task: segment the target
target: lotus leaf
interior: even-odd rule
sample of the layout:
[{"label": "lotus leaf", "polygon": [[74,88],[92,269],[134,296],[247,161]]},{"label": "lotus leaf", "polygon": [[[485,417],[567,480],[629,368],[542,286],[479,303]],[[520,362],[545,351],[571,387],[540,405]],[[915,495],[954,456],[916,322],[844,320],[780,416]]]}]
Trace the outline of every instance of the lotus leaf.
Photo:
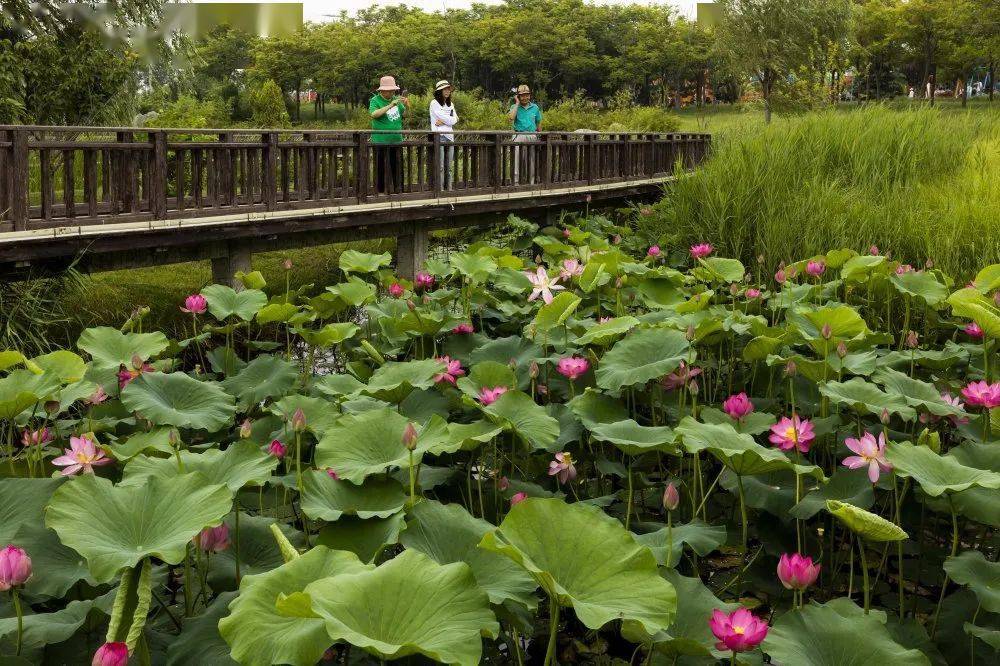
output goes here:
[{"label": "lotus leaf", "polygon": [[900,541],[908,538],[907,534],[902,528],[878,515],[847,503],[832,499],[826,501],[826,510],[840,520],[846,527],[859,536],[870,541],[884,542],[889,541]]},{"label": "lotus leaf", "polygon": [[904,442],[897,443],[891,442],[886,449],[886,458],[894,467],[897,473],[903,476],[912,477],[926,494],[934,498],[946,492],[955,493],[974,487],[1000,489],[1000,473],[965,466],[953,457],[936,454],[928,448]]},{"label": "lotus leaf", "polygon": [[408,496],[400,483],[390,479],[369,479],[362,485],[357,485],[346,480],[334,480],[325,471],[311,470],[303,476],[302,511],[311,518],[328,521],[337,521],[343,514],[355,515],[362,519],[376,518],[386,518],[402,510]]},{"label": "lotus leaf", "polygon": [[130,410],[141,414],[159,424],[186,428],[199,429],[216,432],[232,420],[236,409],[234,399],[217,383],[197,380],[184,373],[162,373],[155,372],[143,374],[129,383],[122,392],[122,403]]},{"label": "lotus leaf", "polygon": [[599,387],[614,392],[619,392],[622,388],[643,384],[666,375],[679,367],[681,361],[687,359],[690,345],[682,332],[671,329],[646,329],[633,331],[613,346],[604,356],[596,372],[597,383]]},{"label": "lotus leaf", "polygon": [[219,321],[224,321],[233,316],[243,321],[251,321],[260,309],[268,303],[265,293],[257,289],[247,289],[238,292],[228,286],[213,284],[203,289],[201,293],[206,299],[209,313]]}]

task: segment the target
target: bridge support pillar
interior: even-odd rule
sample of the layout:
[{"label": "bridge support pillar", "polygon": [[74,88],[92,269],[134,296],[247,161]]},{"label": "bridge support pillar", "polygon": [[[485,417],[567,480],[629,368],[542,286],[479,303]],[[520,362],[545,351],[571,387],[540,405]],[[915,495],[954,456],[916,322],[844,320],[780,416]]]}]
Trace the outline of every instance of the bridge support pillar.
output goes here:
[{"label": "bridge support pillar", "polygon": [[251,250],[249,244],[231,241],[226,246],[226,253],[220,256],[213,257],[211,261],[212,271],[212,279],[214,283],[226,285],[238,290],[242,289],[242,284],[234,277],[237,272],[247,273],[251,271]]},{"label": "bridge support pillar", "polygon": [[416,273],[421,269],[427,257],[428,237],[428,231],[414,223],[406,232],[397,236],[396,258],[397,270],[398,275],[411,280],[415,278]]}]

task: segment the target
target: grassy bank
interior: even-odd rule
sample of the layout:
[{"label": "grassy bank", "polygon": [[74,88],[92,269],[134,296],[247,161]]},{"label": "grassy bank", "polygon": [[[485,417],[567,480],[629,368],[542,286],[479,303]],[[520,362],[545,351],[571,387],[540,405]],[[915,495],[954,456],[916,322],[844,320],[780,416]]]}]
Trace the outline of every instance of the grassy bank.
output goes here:
[{"label": "grassy bank", "polygon": [[872,243],[915,265],[930,260],[955,275],[966,276],[983,265],[1000,261],[1000,223],[995,212],[1000,196],[1000,109],[979,105],[965,112],[952,107],[907,109],[872,107],[846,112],[833,110],[775,122],[770,128],[753,122],[740,131],[734,126],[717,141],[713,159],[704,167],[680,183],[640,221],[645,230],[666,243],[710,242],[725,256],[737,256],[750,263],[762,255],[768,268],[791,257],[814,255],[836,246],[866,250]]}]

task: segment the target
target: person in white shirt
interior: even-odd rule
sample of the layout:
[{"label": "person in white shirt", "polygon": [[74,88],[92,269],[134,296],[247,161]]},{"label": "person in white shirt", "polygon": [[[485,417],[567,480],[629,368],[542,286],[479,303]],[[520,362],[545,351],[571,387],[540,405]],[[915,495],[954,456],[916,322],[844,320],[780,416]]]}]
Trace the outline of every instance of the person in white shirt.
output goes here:
[{"label": "person in white shirt", "polygon": [[458,123],[459,118],[452,100],[453,86],[446,80],[442,80],[436,83],[434,96],[429,105],[430,126],[433,131],[441,134],[440,162],[441,168],[438,176],[444,190],[451,189],[453,181],[452,164],[454,157],[454,134],[448,131]]}]

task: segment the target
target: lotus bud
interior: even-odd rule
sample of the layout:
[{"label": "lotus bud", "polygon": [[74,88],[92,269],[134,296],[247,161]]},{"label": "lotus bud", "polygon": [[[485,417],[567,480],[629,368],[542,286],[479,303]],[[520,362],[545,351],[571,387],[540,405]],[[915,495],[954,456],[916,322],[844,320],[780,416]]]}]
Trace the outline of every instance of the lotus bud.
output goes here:
[{"label": "lotus bud", "polygon": [[330,647],[325,650],[322,656],[322,661],[327,662],[331,662],[335,660],[337,655],[333,647]]},{"label": "lotus bud", "polygon": [[688,385],[688,389],[689,393],[693,396],[697,396],[700,391],[699,382],[693,378]]},{"label": "lotus bud", "polygon": [[667,485],[662,498],[664,508],[668,511],[674,511],[679,506],[680,500],[679,493],[674,483],[671,482]]},{"label": "lotus bud", "polygon": [[416,449],[418,434],[412,422],[409,422],[405,428],[402,437],[402,443],[409,451],[413,451]]},{"label": "lotus bud", "polygon": [[240,439],[250,439],[252,432],[252,421],[249,419],[245,419],[240,427],[239,434]]},{"label": "lotus bud", "polygon": [[739,285],[736,283],[731,283],[729,287],[730,294],[735,297],[738,293],[739,293],[740,289]]},{"label": "lotus bud", "polygon": [[585,201],[586,203],[590,203],[592,200],[592,195],[588,193],[585,197]]},{"label": "lotus bud", "polygon": [[529,366],[529,374],[530,378],[534,379],[538,377],[540,369],[538,363],[533,360]]},{"label": "lotus bud", "polygon": [[696,329],[693,325],[689,325],[686,330],[685,335],[686,338],[689,342],[694,340],[696,336]]},{"label": "lotus bud", "polygon": [[389,287],[388,291],[391,296],[395,298],[401,297],[404,293],[404,288],[399,282],[395,282]]},{"label": "lotus bud", "polygon": [[786,364],[784,372],[787,377],[794,377],[797,373],[797,367],[794,360],[789,359]]},{"label": "lotus bud", "polygon": [[779,269],[775,274],[774,278],[779,285],[783,285],[787,281],[787,277],[786,273],[783,269]]},{"label": "lotus bud", "polygon": [[108,397],[107,393],[104,390],[102,385],[98,385],[93,393],[85,399],[85,402],[90,405],[95,405],[100,404],[106,401]]},{"label": "lotus bud", "polygon": [[508,478],[506,476],[502,476],[498,481],[498,489],[501,491],[506,491],[509,487],[510,483]]},{"label": "lotus bud", "polygon": [[821,331],[821,335],[824,339],[829,340],[832,336],[832,328],[829,323],[823,325]]},{"label": "lotus bud", "polygon": [[540,265],[542,262],[542,258],[540,254],[536,254],[534,258],[535,263]]},{"label": "lotus bud", "polygon": [[215,527],[209,527],[204,529],[197,535],[193,539],[194,545],[205,552],[219,553],[227,549],[230,545],[229,538],[229,529],[225,522]]},{"label": "lotus bud", "polygon": [[406,305],[407,303],[407,308],[412,312],[416,310],[416,305],[412,299],[408,300],[407,299]]},{"label": "lotus bud", "polygon": [[133,354],[131,358],[131,363],[133,368],[137,370],[141,370],[144,364],[143,361],[139,355]]},{"label": "lotus bud", "polygon": [[919,342],[919,338],[918,334],[914,331],[910,329],[907,334],[905,342],[909,348],[914,349],[918,346]]},{"label": "lotus bud", "polygon": [[180,447],[181,441],[179,432],[175,429],[171,429],[168,434],[168,442],[172,449],[176,449]]},{"label": "lotus bud", "polygon": [[563,237],[567,239],[571,237],[572,233],[570,229],[568,228],[564,228],[562,232]]},{"label": "lotus bud", "polygon": [[339,474],[334,470],[330,468],[329,467],[326,471],[326,472],[329,477],[334,480],[339,480]]},{"label": "lotus bud", "polygon": [[129,658],[129,652],[127,644],[123,642],[105,642],[95,653],[92,660],[91,666],[126,666]]},{"label": "lotus bud", "polygon": [[0,551],[0,591],[4,592],[22,586],[32,577],[32,561],[24,550],[12,545],[8,545]]},{"label": "lotus bud", "polygon": [[275,439],[271,443],[268,448],[269,453],[279,459],[283,458],[287,452],[287,448],[280,440]]},{"label": "lotus bud", "polygon": [[874,244],[870,246],[869,250],[869,254],[873,256],[878,256],[880,253],[878,246]]},{"label": "lotus bud", "polygon": [[845,358],[848,354],[848,350],[844,341],[840,341],[837,346],[836,350],[837,354],[841,359]]},{"label": "lotus bud", "polygon": [[517,360],[514,358],[510,358],[508,361],[508,365],[512,370],[516,370],[518,363],[517,365]]},{"label": "lotus bud", "polygon": [[527,493],[523,492],[519,492],[512,496],[510,502],[510,506],[512,507],[528,498]]},{"label": "lotus bud", "polygon": [[536,388],[536,392],[541,396],[546,396],[548,393],[548,387],[544,384],[538,384]]},{"label": "lotus bud", "polygon": [[306,431],[307,422],[305,414],[301,408],[297,408],[293,414],[291,421],[291,425],[294,432],[300,433]]},{"label": "lotus bud", "polygon": [[620,244],[621,240],[621,236],[619,234],[615,234],[612,238],[612,243],[616,245]]},{"label": "lotus bud", "polygon": [[620,277],[616,278],[616,280],[615,285],[616,289],[620,289],[624,286],[625,282],[624,278],[620,276]]},{"label": "lotus bud", "polygon": [[57,415],[61,410],[61,406],[59,400],[49,400],[44,403],[44,410],[51,416]]},{"label": "lotus bud", "polygon": [[888,426],[891,417],[889,412],[887,408],[883,408],[880,413],[880,420],[883,425]]},{"label": "lotus bud", "polygon": [[932,259],[928,258],[925,263],[925,269],[929,270],[933,268],[934,267],[934,263]]},{"label": "lotus bud", "polygon": [[291,260],[286,258],[283,262],[283,266],[284,270],[289,271],[293,268],[293,264]]},{"label": "lotus bud", "polygon": [[765,257],[762,253],[757,256],[757,263],[762,266],[765,262]]}]

